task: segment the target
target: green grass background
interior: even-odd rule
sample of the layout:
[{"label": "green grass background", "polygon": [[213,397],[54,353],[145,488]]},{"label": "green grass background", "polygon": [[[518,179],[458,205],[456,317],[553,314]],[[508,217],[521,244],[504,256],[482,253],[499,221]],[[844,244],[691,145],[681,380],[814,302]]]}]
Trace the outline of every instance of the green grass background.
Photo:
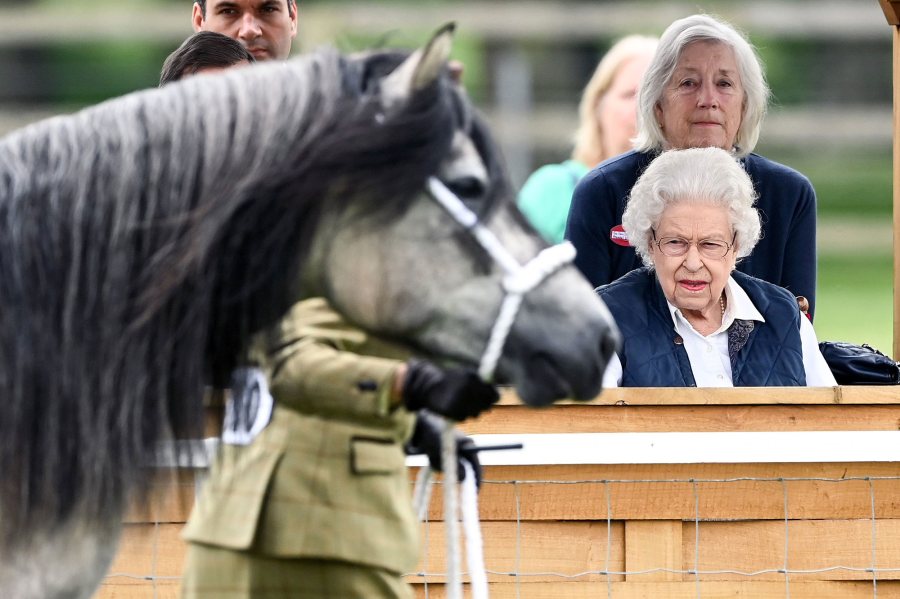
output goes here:
[{"label": "green grass background", "polygon": [[889,251],[874,255],[846,255],[820,254],[815,327],[819,340],[836,340],[870,344],[888,355],[892,355],[892,258]]},{"label": "green grass background", "polygon": [[867,343],[889,355],[893,354],[893,276],[891,223],[892,219],[892,161],[890,147],[875,150],[810,148],[804,152],[761,147],[759,153],[797,169],[808,177],[816,189],[818,204],[818,276],[815,327],[819,340],[849,341],[857,343]]}]

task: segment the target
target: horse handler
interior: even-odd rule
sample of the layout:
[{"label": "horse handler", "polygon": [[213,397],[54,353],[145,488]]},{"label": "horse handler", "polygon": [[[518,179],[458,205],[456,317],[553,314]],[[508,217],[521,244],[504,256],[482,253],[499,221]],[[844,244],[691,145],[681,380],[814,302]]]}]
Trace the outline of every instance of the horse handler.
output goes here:
[{"label": "horse handler", "polygon": [[[237,371],[226,413],[222,447],[183,534],[189,545],[182,587],[183,598],[211,597],[229,599],[249,597],[318,598],[407,598],[413,595],[401,576],[414,570],[419,556],[418,524],[413,513],[404,450],[428,453],[433,467],[439,467],[439,429],[430,425],[426,410],[460,420],[477,415],[497,402],[497,391],[470,371],[441,369],[426,361],[411,359],[409,351],[348,326],[321,298],[301,301],[271,330],[258,336],[250,355],[259,368]],[[470,439],[461,435],[457,443],[460,457],[469,460],[478,478],[480,467]]]}]

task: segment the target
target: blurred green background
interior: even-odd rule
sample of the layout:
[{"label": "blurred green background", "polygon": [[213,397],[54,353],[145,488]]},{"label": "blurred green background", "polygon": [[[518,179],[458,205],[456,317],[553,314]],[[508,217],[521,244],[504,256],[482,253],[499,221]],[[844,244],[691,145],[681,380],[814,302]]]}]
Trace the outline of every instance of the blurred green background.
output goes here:
[{"label": "blurred green background", "polygon": [[[465,83],[472,97],[489,119],[502,145],[515,184],[521,184],[533,168],[568,157],[580,94],[598,59],[617,37],[632,32],[659,34],[671,20],[696,12],[716,13],[746,31],[764,59],[774,96],[757,152],[801,170],[813,181],[819,200],[819,277],[816,328],[820,339],[866,342],[892,353],[891,161],[891,31],[876,0],[827,0],[807,3],[791,0],[719,1],[487,0],[300,1],[300,30],[295,54],[327,42],[349,51],[372,45],[409,46],[422,42],[431,30],[449,20],[457,21],[459,31],[454,54],[466,64]],[[163,59],[190,33],[191,0],[32,0],[0,3],[0,134],[49,115],[66,112],[134,90],[155,86]]]}]

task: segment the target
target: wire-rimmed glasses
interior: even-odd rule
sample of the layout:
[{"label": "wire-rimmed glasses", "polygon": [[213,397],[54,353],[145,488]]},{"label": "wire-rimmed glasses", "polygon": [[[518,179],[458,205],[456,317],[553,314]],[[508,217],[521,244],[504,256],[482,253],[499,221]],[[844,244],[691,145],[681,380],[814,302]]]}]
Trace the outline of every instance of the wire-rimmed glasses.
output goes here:
[{"label": "wire-rimmed glasses", "polygon": [[692,245],[696,245],[699,253],[706,258],[715,259],[723,259],[733,247],[736,239],[736,232],[733,237],[731,243],[722,240],[712,239],[702,239],[695,242],[681,237],[663,237],[657,240],[655,234],[655,230],[651,228],[654,243],[664,255],[672,257],[680,257],[685,255],[689,250]]}]

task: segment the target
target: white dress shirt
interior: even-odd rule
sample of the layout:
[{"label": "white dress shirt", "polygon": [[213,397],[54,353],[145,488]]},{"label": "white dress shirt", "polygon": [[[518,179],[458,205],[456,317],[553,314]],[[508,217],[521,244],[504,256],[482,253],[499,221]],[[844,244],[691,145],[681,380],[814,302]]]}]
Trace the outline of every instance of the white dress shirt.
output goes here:
[{"label": "white dress shirt", "polygon": [[[747,294],[730,276],[725,287],[727,306],[720,328],[706,337],[698,333],[678,308],[666,301],[677,333],[682,339],[688,356],[697,387],[733,387],[732,373],[728,348],[727,330],[736,319],[765,322],[764,318],[755,307]],[[808,318],[802,316],[800,330],[804,367],[808,386],[836,386],[837,384],[831,371],[818,348],[818,342],[812,325]],[[622,365],[617,355],[613,355],[604,374],[603,388],[619,387],[622,380]]]}]

